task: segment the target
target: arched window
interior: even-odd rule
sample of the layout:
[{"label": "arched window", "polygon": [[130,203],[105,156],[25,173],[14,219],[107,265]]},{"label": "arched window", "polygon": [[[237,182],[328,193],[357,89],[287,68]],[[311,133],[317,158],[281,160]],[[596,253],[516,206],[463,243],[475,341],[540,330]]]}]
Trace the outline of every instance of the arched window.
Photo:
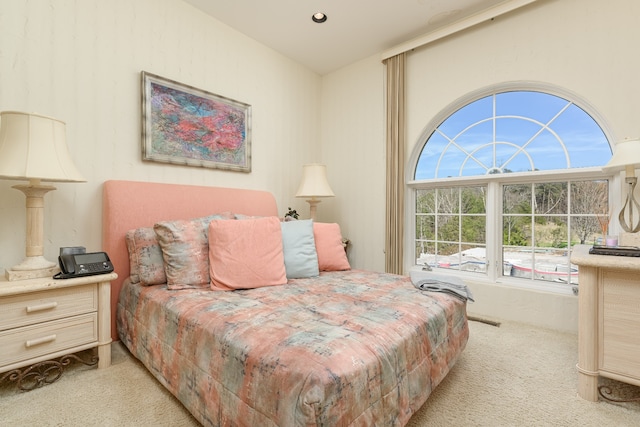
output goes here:
[{"label": "arched window", "polygon": [[413,189],[415,240],[415,262],[433,267],[472,272],[485,275],[494,280],[504,280],[508,277],[525,279],[532,283],[577,284],[577,267],[570,264],[570,250],[573,245],[592,242],[604,233],[610,216],[609,207],[608,177],[599,169],[612,157],[611,145],[595,119],[573,100],[540,90],[515,90],[509,89],[473,98],[427,130],[416,160],[413,179],[408,185]]}]

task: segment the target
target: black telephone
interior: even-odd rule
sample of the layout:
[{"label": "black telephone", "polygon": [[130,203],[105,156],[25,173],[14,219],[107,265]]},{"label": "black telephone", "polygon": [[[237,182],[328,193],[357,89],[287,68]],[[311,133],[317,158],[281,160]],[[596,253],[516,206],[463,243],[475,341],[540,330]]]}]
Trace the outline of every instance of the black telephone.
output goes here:
[{"label": "black telephone", "polygon": [[54,279],[65,279],[113,272],[114,268],[108,256],[105,252],[86,253],[85,247],[66,247],[60,249],[60,254],[58,258],[61,272],[54,275]]}]

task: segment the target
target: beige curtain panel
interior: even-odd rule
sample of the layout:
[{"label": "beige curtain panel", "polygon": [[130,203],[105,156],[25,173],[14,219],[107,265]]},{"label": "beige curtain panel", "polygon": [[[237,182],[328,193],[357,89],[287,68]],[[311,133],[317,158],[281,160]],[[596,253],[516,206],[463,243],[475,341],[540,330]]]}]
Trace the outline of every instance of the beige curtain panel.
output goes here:
[{"label": "beige curtain panel", "polygon": [[385,233],[385,271],[390,273],[403,274],[404,207],[405,141],[405,52],[382,61],[386,66],[386,210]]}]

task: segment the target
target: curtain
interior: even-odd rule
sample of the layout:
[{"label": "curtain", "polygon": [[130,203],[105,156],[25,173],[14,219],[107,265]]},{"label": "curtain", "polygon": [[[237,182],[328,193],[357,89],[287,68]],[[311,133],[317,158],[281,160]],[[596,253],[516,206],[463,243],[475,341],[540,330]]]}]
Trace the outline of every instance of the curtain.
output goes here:
[{"label": "curtain", "polygon": [[385,271],[390,273],[403,274],[404,270],[403,263],[404,222],[405,150],[405,52],[383,60],[386,67],[386,208],[385,231]]}]

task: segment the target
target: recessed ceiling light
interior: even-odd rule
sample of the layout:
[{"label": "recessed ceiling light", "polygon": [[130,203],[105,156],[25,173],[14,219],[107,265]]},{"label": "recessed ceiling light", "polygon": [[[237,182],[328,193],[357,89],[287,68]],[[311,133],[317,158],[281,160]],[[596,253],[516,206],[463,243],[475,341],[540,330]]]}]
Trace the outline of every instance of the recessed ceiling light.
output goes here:
[{"label": "recessed ceiling light", "polygon": [[322,23],[326,21],[327,19],[327,15],[321,12],[318,12],[312,15],[312,20],[317,23]]}]

